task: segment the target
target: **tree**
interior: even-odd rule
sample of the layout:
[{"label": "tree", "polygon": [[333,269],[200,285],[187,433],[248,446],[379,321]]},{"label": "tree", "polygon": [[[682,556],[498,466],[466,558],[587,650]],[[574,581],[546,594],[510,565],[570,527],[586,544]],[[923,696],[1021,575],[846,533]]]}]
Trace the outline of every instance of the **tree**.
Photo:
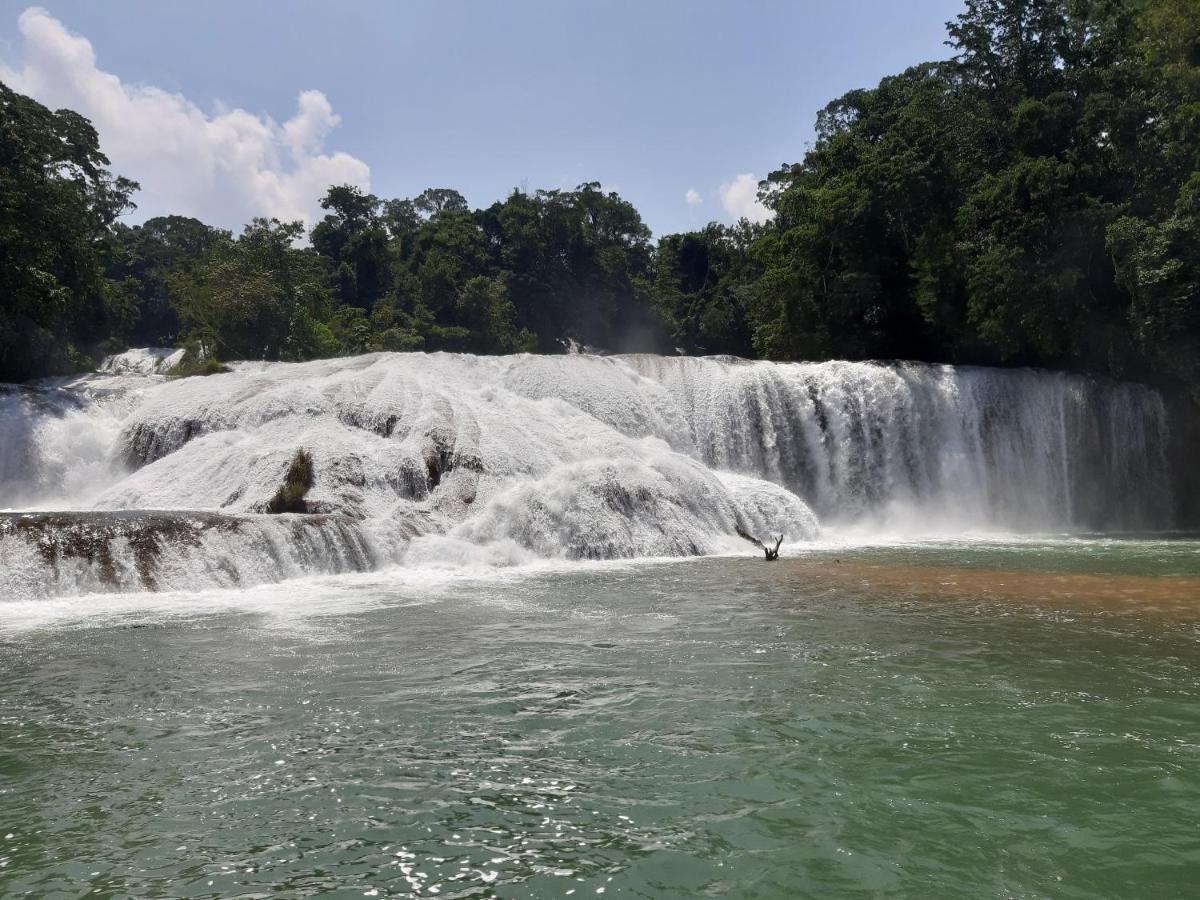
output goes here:
[{"label": "tree", "polygon": [[761,268],[750,309],[756,351],[780,358],[877,357],[919,357],[931,355],[939,330],[949,342],[960,296],[954,281],[957,259],[946,259],[955,242],[945,239],[966,190],[966,159],[957,147],[965,135],[943,125],[963,120],[951,75],[939,64],[925,64],[883,80],[876,89],[853,91],[828,105],[817,117],[817,143],[802,163],[773,172],[763,199],[777,215],[751,249]]},{"label": "tree", "polygon": [[831,101],[817,116],[816,141],[800,161],[781,166],[759,187],[773,219],[664,236],[656,245],[633,204],[593,181],[568,190],[518,191],[480,211],[451,188],[430,188],[414,198],[384,200],[347,184],[329,187],[307,248],[299,224],[257,219],[238,237],[183,216],[164,216],[133,227],[117,223],[136,185],[109,174],[91,125],[70,111],[53,112],[3,87],[0,117],[0,377],[24,377],[86,365],[87,354],[139,342],[188,341],[214,357],[292,359],[375,350],[560,351],[571,341],[617,351],[673,349],[782,359],[907,358],[965,363],[1048,365],[1186,383],[1200,402],[1200,5],[1194,0],[966,0],[963,13],[947,25],[953,59],[919,64]]},{"label": "tree", "polygon": [[509,297],[507,289],[502,279],[478,276],[466,282],[459,293],[457,301],[456,319],[460,325],[470,330],[470,351],[480,353],[506,353],[531,351],[537,342],[535,336],[526,329],[518,330],[516,324],[516,311]]},{"label": "tree", "polygon": [[1190,362],[1192,332],[1189,200],[1183,186],[1200,166],[1200,7],[1188,0],[968,0],[964,13],[948,25],[954,60],[920,65],[832,102],[817,117],[817,141],[803,161],[772,173],[764,200],[777,214],[748,250],[758,267],[746,307],[757,353],[782,358],[905,357],[963,362],[1072,366],[1119,375],[1138,374],[1194,379]]},{"label": "tree", "polygon": [[129,226],[116,222],[109,241],[107,275],[112,282],[126,285],[136,309],[129,326],[119,336],[134,345],[161,345],[173,343],[178,337],[179,323],[170,295],[171,276],[191,273],[217,243],[230,240],[231,235],[226,231],[213,228],[191,217],[171,215],[149,219],[141,225]]},{"label": "tree", "polygon": [[743,220],[743,224],[729,228],[712,222],[700,232],[665,236],[658,243],[653,294],[661,315],[671,324],[671,345],[689,353],[712,353],[752,356],[753,348],[748,312],[752,299],[749,283],[756,271],[747,250],[758,229]]},{"label": "tree", "polygon": [[133,207],[130,197],[137,187],[134,182],[110,175],[94,129],[86,119],[68,110],[52,111],[0,83],[0,285],[0,379],[15,380],[49,372],[64,372],[87,365],[87,351],[109,334],[129,327],[127,285],[111,286],[104,280],[103,251],[109,228],[120,215]]},{"label": "tree", "polygon": [[478,215],[494,265],[503,273],[520,325],[535,334],[541,351],[560,351],[564,338],[616,350],[655,349],[665,344],[665,330],[649,300],[654,261],[649,231],[633,206],[613,192],[604,193],[594,181],[571,191],[538,191],[531,195],[518,191]]},{"label": "tree", "polygon": [[413,208],[426,219],[431,219],[445,212],[454,213],[465,213],[470,211],[465,199],[458,191],[448,188],[428,188],[412,201]]},{"label": "tree", "polygon": [[966,0],[966,10],[947,26],[950,38],[947,43],[957,50],[957,71],[965,82],[978,88],[999,111],[1010,108],[1025,97],[1044,97],[1061,86],[1066,61],[1071,59],[1070,48],[1072,29],[1066,4],[1060,0]]},{"label": "tree", "polygon": [[382,217],[383,205],[378,198],[351,185],[331,186],[320,205],[329,212],[311,231],[311,243],[316,252],[327,259],[336,281],[338,298],[342,303],[369,310],[388,290],[390,275],[390,261],[388,251],[388,230]]},{"label": "tree", "polygon": [[238,239],[217,242],[194,272],[176,274],[171,287],[186,339],[197,343],[208,353],[223,359],[301,359],[338,354],[342,349],[330,324],[335,322],[334,302],[320,258],[312,249],[299,249],[294,245],[304,233],[303,223],[256,218]]}]

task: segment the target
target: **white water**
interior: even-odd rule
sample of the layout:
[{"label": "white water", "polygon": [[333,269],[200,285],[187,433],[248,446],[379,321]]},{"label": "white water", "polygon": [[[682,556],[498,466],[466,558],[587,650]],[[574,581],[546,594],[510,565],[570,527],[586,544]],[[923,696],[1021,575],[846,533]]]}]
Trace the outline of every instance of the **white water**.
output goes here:
[{"label": "white water", "polygon": [[[706,358],[385,354],[298,364],[241,363],[228,374],[172,380],[158,376],[170,351],[133,351],[112,359],[97,376],[28,388],[0,387],[0,508],[31,510],[204,510],[225,516],[134,518],[91,514],[8,521],[0,531],[0,596],[60,595],[100,589],[194,588],[262,583],[307,573],[342,572],[394,564],[455,570],[548,560],[634,558],[747,550],[735,533],[783,534],[790,544],[826,536],[883,530],[901,534],[1167,527],[1170,490],[1165,454],[1167,423],[1162,399],[1149,388],[1044,372],[861,363],[777,364]],[[313,455],[316,477],[306,502],[326,520],[262,515],[300,446]]]}]

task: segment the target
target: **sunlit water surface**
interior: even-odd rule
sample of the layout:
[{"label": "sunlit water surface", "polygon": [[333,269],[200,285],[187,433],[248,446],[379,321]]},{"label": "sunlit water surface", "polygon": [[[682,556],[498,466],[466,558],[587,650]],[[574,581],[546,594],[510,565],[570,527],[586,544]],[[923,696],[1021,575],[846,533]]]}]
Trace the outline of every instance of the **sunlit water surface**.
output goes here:
[{"label": "sunlit water surface", "polygon": [[770,564],[750,557],[551,569],[478,578],[387,573],[224,593],[0,603],[0,896],[69,897],[568,897],[1193,897],[1200,880],[1200,541],[1125,539],[828,549]]}]

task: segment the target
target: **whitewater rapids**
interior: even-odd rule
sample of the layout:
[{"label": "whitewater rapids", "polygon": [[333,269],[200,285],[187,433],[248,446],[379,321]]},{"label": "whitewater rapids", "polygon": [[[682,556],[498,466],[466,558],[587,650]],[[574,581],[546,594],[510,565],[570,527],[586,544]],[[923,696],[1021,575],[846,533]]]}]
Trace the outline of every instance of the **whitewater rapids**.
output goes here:
[{"label": "whitewater rapids", "polygon": [[[778,364],[718,358],[384,354],[301,363],[237,363],[228,374],[166,379],[172,351],[144,350],[115,356],[96,375],[29,386],[0,386],[0,510],[0,591],[0,595],[28,597],[104,590],[187,589],[255,584],[305,574],[356,571],[391,565],[456,567],[516,564],[545,559],[603,559],[702,554],[749,548],[736,533],[783,534],[790,544],[851,528],[919,532],[1169,528],[1171,483],[1167,455],[1168,421],[1162,398],[1151,388],[1059,373],[925,365],[860,363]],[[306,499],[310,516],[265,514],[299,448],[311,452],[316,479]]]}]

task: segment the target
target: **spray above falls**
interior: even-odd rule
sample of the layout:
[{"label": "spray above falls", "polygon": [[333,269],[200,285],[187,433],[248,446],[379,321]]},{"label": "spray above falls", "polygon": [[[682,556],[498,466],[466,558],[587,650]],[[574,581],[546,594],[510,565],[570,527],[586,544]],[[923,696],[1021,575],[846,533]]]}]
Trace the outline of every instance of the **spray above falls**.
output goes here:
[{"label": "spray above falls", "polygon": [[[141,352],[77,381],[0,389],[0,508],[41,511],[40,516],[5,513],[0,527],[0,580],[21,594],[245,584],[303,573],[349,571],[391,564],[461,566],[553,559],[602,559],[711,553],[745,548],[737,533],[785,534],[789,543],[848,528],[907,532],[1036,531],[1163,528],[1171,525],[1166,413],[1160,395],[1146,387],[1049,372],[870,363],[779,364],[710,358],[385,354],[301,363],[240,363],[226,374],[169,380],[157,374],[166,352]],[[313,477],[303,501],[312,518],[266,514],[300,449],[311,454]]]}]

